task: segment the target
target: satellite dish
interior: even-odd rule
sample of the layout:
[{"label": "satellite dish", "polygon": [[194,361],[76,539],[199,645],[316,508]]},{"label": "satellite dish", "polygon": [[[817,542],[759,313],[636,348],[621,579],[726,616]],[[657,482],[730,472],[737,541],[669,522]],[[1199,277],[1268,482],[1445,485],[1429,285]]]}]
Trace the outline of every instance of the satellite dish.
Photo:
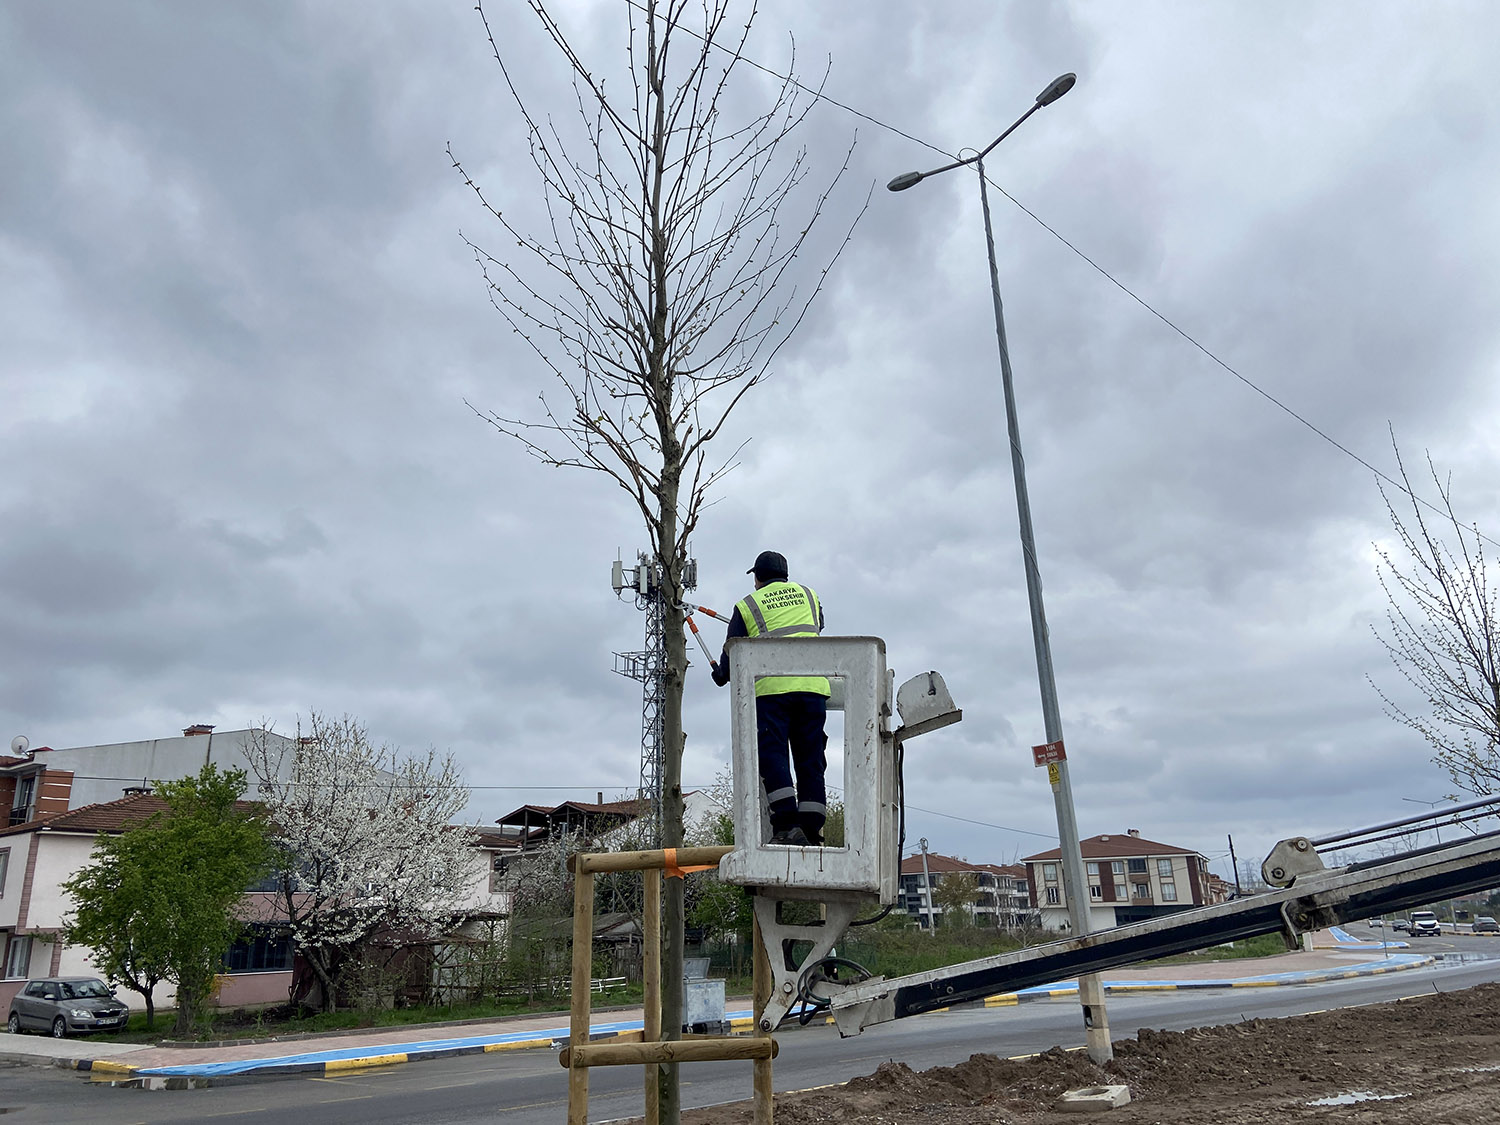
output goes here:
[{"label": "satellite dish", "polygon": [[29,739],[24,735],[17,735],[10,741],[10,749],[13,754],[19,756],[26,756],[30,746]]}]

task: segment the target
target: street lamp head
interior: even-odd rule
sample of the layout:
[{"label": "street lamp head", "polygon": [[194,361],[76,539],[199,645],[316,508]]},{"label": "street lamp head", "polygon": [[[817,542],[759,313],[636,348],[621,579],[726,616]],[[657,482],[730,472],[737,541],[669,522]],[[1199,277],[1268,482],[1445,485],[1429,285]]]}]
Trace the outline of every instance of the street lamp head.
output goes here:
[{"label": "street lamp head", "polygon": [[1077,80],[1076,74],[1070,72],[1062,75],[1056,79],[1037,96],[1036,100],[1037,106],[1046,106],[1057,100],[1067,93],[1075,84]]},{"label": "street lamp head", "polygon": [[925,177],[925,173],[913,171],[901,174],[891,180],[887,186],[889,191],[896,192],[905,190],[922,181]]}]

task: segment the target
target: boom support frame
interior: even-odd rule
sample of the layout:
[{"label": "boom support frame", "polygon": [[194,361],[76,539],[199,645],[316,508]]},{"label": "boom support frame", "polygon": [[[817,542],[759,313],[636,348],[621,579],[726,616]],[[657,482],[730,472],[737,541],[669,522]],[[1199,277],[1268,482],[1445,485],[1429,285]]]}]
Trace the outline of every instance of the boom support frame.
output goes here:
[{"label": "boom support frame", "polygon": [[1500,830],[1452,844],[1433,847],[1390,858],[1298,875],[1292,885],[1260,894],[983,959],[891,979],[873,980],[834,993],[830,1007],[842,1036],[855,1035],[868,1026],[1002,993],[1254,936],[1280,932],[1292,947],[1303,933],[1335,924],[1346,923],[1500,884]]}]

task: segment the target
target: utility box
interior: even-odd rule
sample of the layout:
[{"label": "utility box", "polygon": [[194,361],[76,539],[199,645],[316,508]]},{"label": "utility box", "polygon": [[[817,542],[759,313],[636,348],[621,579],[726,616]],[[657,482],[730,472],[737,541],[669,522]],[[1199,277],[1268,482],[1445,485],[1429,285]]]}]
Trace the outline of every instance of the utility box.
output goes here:
[{"label": "utility box", "polygon": [[684,958],[683,1030],[717,1035],[724,1030],[726,1011],[725,980],[707,978],[709,958]]},{"label": "utility box", "polygon": [[[849,892],[877,897],[883,905],[895,902],[899,886],[900,798],[891,725],[893,689],[883,640],[873,637],[761,637],[731,639],[728,649],[731,672],[735,850],[720,861],[720,876],[730,883],[794,892]],[[827,778],[832,787],[843,789],[845,840],[844,847],[769,847],[769,820],[758,765],[755,683],[760,677],[777,676],[827,676],[831,686],[830,714],[842,712],[844,776]]]}]

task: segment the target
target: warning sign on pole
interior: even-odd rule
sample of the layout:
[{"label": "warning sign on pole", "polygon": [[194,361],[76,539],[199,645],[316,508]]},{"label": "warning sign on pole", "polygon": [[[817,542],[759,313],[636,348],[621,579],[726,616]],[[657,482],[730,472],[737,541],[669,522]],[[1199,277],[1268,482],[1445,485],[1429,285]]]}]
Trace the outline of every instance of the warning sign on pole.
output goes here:
[{"label": "warning sign on pole", "polygon": [[1061,774],[1059,766],[1054,762],[1047,764],[1049,782],[1054,788],[1061,783]]},{"label": "warning sign on pole", "polygon": [[1061,761],[1066,760],[1066,756],[1063,741],[1058,739],[1057,741],[1034,746],[1032,748],[1035,767],[1039,767]]}]

